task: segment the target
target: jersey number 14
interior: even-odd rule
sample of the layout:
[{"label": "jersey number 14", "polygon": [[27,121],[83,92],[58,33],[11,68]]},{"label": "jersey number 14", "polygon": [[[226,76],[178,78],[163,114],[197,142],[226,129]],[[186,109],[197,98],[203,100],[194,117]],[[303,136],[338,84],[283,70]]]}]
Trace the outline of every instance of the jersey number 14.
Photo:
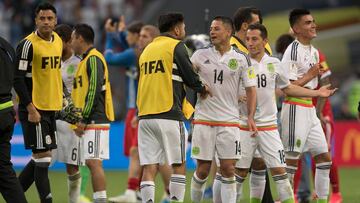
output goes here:
[{"label": "jersey number 14", "polygon": [[214,84],[218,83],[222,84],[223,82],[223,70],[222,70],[218,73],[217,69],[214,69]]}]

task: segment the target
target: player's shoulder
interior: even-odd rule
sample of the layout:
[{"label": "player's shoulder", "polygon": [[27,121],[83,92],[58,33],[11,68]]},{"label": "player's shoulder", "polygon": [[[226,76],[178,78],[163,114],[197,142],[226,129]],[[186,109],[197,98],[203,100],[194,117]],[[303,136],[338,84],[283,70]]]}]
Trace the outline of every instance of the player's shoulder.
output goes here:
[{"label": "player's shoulder", "polygon": [[75,63],[78,64],[81,60],[82,59],[78,56],[74,54],[74,56],[73,54],[69,60],[71,63]]},{"label": "player's shoulder", "polygon": [[264,58],[265,56],[265,62],[268,63],[280,63],[280,60],[278,58],[271,56],[270,56],[266,54],[265,54]]},{"label": "player's shoulder", "polygon": [[244,60],[246,60],[246,61],[249,67],[251,65],[251,61],[249,56],[247,55],[249,54],[247,54],[236,47],[232,46],[233,52],[232,52],[235,57],[238,57]]},{"label": "player's shoulder", "polygon": [[197,57],[205,55],[207,55],[212,52],[213,46],[214,45],[209,45],[198,49],[193,53],[192,57]]},{"label": "player's shoulder", "polygon": [[283,58],[292,60],[293,61],[297,61],[298,59],[298,53],[301,48],[299,48],[299,44],[301,44],[296,40],[294,40],[291,44],[290,43],[285,51]]}]

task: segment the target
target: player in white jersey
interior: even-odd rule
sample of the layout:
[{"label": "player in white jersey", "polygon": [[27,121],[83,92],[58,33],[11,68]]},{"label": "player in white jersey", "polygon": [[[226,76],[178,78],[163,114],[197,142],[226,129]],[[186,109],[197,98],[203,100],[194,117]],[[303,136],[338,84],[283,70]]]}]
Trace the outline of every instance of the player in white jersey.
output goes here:
[{"label": "player in white jersey", "polygon": [[[80,165],[84,165],[84,158],[80,155],[81,150],[80,145],[81,145],[80,138],[76,136],[74,132],[71,128],[71,124],[61,120],[56,120],[57,132],[57,136],[58,148],[53,150],[52,156],[52,160],[61,162],[66,163],[66,169],[68,176],[69,202],[72,203],[76,203],[78,200],[80,192],[81,178],[78,167]],[[71,92],[73,85],[73,79],[80,61],[79,57],[75,56],[70,46],[71,42],[71,36],[72,30],[70,26],[63,24],[56,26],[54,31],[60,36],[63,41],[63,49],[61,65],[62,77],[64,83],[68,91]]]},{"label": "player in white jersey", "polygon": [[[323,130],[315,109],[310,98],[296,97],[291,97],[287,96],[283,105],[281,118],[282,126],[281,134],[286,156],[287,170],[291,183],[297,168],[298,159],[300,154],[305,151],[310,151],[316,163],[315,190],[319,202],[327,202],[327,198],[329,193],[329,172],[331,165],[331,160]],[[282,61],[286,66],[290,68],[289,78],[293,83],[311,89],[317,88],[319,74],[314,74],[316,77],[310,77],[312,71],[316,73],[313,69],[322,71],[319,64],[319,55],[318,50],[311,45],[311,40],[316,37],[316,25],[312,16],[308,10],[302,9],[294,9],[289,16],[289,20],[291,27],[294,32],[296,39],[293,43],[289,45],[284,54]]]},{"label": "player in white jersey", "polygon": [[249,125],[252,131],[257,131],[253,118],[255,112],[256,100],[256,94],[255,90],[256,80],[255,73],[247,56],[230,45],[230,40],[233,29],[232,21],[229,17],[218,16],[213,19],[210,28],[210,33],[211,41],[213,46],[197,50],[191,58],[191,60],[203,81],[209,86],[212,96],[206,100],[198,100],[195,107],[194,127],[192,141],[192,158],[197,159],[197,166],[191,181],[191,196],[192,202],[200,202],[206,185],[205,185],[210,169],[212,161],[216,153],[220,161],[220,171],[222,178],[221,189],[221,201],[229,203],[236,201],[235,163],[240,157],[239,111],[238,94],[239,87],[241,86],[240,81],[243,79],[248,98],[249,118]]},{"label": "player in white jersey", "polygon": [[[257,80],[257,106],[254,118],[258,132],[257,136],[252,136],[252,133],[248,131],[247,122],[247,109],[246,104],[240,103],[240,120],[242,155],[236,165],[236,169],[238,186],[238,200],[241,196],[241,190],[242,184],[246,177],[248,172],[256,150],[258,150],[272,174],[275,181],[281,202],[294,202],[293,192],[289,181],[286,175],[284,150],[277,127],[277,109],[275,95],[275,89],[278,88],[285,92],[288,95],[314,97],[320,96],[325,97],[331,95],[334,90],[328,90],[326,86],[321,88],[319,91],[311,90],[291,84],[287,76],[287,71],[282,65],[278,59],[273,57],[268,56],[265,52],[265,45],[268,43],[266,27],[260,24],[254,24],[249,26],[246,37],[246,42],[252,64],[255,69]],[[262,192],[256,190],[257,185],[251,184],[251,202],[261,202]],[[252,172],[253,178],[256,178],[257,175]],[[265,167],[262,169],[265,174]]]}]

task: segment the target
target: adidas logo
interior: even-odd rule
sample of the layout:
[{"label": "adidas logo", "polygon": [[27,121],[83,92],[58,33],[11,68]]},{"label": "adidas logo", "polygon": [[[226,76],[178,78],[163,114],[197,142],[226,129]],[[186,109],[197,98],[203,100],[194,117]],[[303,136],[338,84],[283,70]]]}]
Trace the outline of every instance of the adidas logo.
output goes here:
[{"label": "adidas logo", "polygon": [[210,62],[208,58],[205,62],[204,60],[204,64],[210,64]]}]

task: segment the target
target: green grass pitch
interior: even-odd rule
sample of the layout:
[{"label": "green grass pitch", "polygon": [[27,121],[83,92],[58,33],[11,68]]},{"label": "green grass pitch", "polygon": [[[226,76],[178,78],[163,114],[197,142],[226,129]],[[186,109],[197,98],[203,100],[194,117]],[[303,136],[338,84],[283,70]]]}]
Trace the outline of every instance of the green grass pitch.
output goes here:
[{"label": "green grass pitch", "polygon": [[[340,187],[343,197],[344,203],[360,203],[360,194],[359,190],[360,184],[360,168],[341,168],[340,171]],[[50,177],[51,187],[53,198],[53,203],[63,203],[67,202],[67,178],[65,172],[61,171],[50,171]],[[123,192],[126,188],[127,180],[127,171],[105,171],[107,180],[107,191],[108,197],[114,196],[119,194]],[[26,196],[29,203],[35,203],[39,202],[38,196],[34,183],[26,193]],[[161,198],[163,194],[163,185],[159,175],[156,184],[157,187],[156,192],[156,202],[160,202]],[[190,179],[193,172],[192,171],[187,173],[187,188],[185,198],[185,202],[190,202]],[[246,181],[244,189],[245,198],[241,201],[242,203],[249,202],[249,193],[248,184]],[[92,192],[91,185],[89,182],[87,189],[87,196],[92,198]],[[272,183],[272,193],[276,199],[276,189]],[[5,202],[0,196],[0,203]],[[210,200],[203,202],[211,202]]]}]

